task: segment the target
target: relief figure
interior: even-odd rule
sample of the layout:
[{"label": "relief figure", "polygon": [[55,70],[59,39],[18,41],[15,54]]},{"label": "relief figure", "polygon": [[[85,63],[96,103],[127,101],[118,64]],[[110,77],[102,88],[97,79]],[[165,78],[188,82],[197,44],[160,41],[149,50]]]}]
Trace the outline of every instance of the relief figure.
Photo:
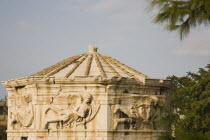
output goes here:
[{"label": "relief figure", "polygon": [[118,104],[114,106],[112,106],[113,112],[114,114],[118,114],[116,118],[114,120],[113,124],[113,128],[116,130],[118,126],[118,124],[122,123],[124,124],[124,128],[127,129],[136,129],[136,123],[139,117],[139,115],[136,109],[137,108],[133,108],[135,107],[131,105],[132,106],[125,106]]},{"label": "relief figure", "polygon": [[158,101],[159,101],[158,97],[154,96],[144,96],[139,98],[131,100],[129,105],[123,104],[122,103],[118,104],[112,106],[112,110],[114,115],[113,124],[113,129],[117,129],[118,124],[122,124],[124,125],[124,129],[154,129],[154,121],[158,116],[161,113],[159,112],[158,111]]},{"label": "relief figure", "polygon": [[10,109],[10,112],[11,124],[13,128],[14,129],[18,129],[22,127],[30,127],[32,125],[34,117],[32,101],[32,98],[30,94],[25,94],[18,97],[19,99],[19,103],[20,101],[21,106],[15,106],[15,109]]},{"label": "relief figure", "polygon": [[71,128],[76,126],[77,125],[84,125],[88,122],[93,119],[94,115],[95,116],[99,109],[99,106],[97,105],[93,106],[92,104],[91,106],[92,100],[92,95],[87,93],[79,97],[81,101],[79,105],[78,103],[72,110],[70,109],[64,111],[66,112],[60,111],[62,110],[57,109],[59,113],[58,117],[51,119],[47,119],[45,126],[46,129],[48,129],[49,124],[52,123],[59,123],[60,129],[64,128],[63,127],[67,128]]}]

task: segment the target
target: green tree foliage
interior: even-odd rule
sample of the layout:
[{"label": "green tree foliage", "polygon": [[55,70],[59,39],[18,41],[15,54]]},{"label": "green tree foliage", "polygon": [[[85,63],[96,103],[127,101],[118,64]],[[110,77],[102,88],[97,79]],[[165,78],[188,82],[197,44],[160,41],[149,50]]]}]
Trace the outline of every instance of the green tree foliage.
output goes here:
[{"label": "green tree foliage", "polygon": [[197,73],[193,73],[189,72],[186,76],[182,77],[178,77],[174,76],[168,77],[172,80],[176,87],[173,93],[172,98],[172,102],[175,112],[173,112],[173,120],[172,118],[174,129],[175,127],[175,136],[178,140],[185,137],[190,139],[200,138],[205,139],[210,139],[210,64],[208,65],[207,65],[206,69],[200,68],[201,69]]},{"label": "green tree foliage", "polygon": [[149,3],[149,8],[151,9],[156,8],[159,10],[154,19],[154,23],[165,23],[165,28],[170,31],[178,30],[180,37],[181,41],[184,37],[188,35],[190,31],[190,29],[202,24],[207,25],[205,26],[210,25],[210,0],[148,0],[150,4]]},{"label": "green tree foliage", "polygon": [[0,140],[6,140],[7,139],[6,128],[7,130],[6,126],[0,126]]}]

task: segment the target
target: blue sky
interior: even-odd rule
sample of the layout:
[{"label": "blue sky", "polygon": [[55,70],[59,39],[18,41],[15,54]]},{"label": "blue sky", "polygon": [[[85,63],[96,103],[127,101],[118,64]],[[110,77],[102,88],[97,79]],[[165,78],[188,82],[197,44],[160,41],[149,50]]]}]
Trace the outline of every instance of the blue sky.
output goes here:
[{"label": "blue sky", "polygon": [[[95,45],[99,47],[98,52],[102,54],[110,56],[135,69],[153,78],[165,78],[169,75],[183,76],[189,71],[196,72],[201,67],[205,67],[210,61],[210,28],[204,27],[200,27],[193,30],[189,36],[182,41],[179,40],[179,35],[175,32],[166,32],[161,25],[152,24],[153,13],[148,13],[145,9],[147,6],[146,0],[67,0],[38,0],[34,1],[30,0],[25,1],[21,0],[0,0],[0,7],[0,81],[4,81],[16,78],[28,76],[62,60],[71,56],[87,52],[87,46],[91,44]],[[0,98],[4,97],[7,91],[0,85]]]}]

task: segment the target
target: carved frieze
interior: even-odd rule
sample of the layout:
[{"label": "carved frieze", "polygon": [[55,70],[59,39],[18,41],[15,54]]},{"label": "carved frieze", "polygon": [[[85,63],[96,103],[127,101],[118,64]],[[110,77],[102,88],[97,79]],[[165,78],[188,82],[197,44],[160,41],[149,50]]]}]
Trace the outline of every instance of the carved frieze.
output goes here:
[{"label": "carved frieze", "polygon": [[163,107],[162,107],[164,103],[162,99],[154,95],[145,95],[141,96],[137,96],[133,98],[128,99],[124,98],[118,98],[118,103],[114,105],[112,105],[113,119],[113,129],[138,129],[157,129],[157,127],[155,124],[156,122],[163,112]]},{"label": "carved frieze", "polygon": [[92,102],[93,98],[91,94],[87,93],[85,93],[81,95],[69,95],[64,98],[59,97],[54,99],[55,102],[61,102],[62,98],[64,102],[66,101],[68,102],[68,106],[66,108],[62,108],[62,106],[57,107],[54,105],[53,104],[48,107],[45,111],[45,129],[55,129],[53,128],[60,129],[69,129],[74,128],[79,125],[83,125],[85,129],[86,128],[86,124],[92,120],[96,115],[99,110],[100,106],[101,105],[96,104],[92,104]]},{"label": "carved frieze", "polygon": [[13,98],[15,99],[15,103],[14,106],[9,109],[9,111],[10,125],[11,125],[13,129],[18,129],[26,127],[30,127],[32,125],[34,118],[34,111],[32,103],[32,95],[26,92],[25,88],[19,88],[21,89],[17,89],[17,95],[13,95],[12,99]]}]

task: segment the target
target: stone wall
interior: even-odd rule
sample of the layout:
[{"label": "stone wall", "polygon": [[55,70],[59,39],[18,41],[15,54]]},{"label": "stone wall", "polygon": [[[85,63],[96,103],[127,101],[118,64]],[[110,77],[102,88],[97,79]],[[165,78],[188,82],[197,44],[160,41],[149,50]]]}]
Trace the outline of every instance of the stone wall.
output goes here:
[{"label": "stone wall", "polygon": [[18,140],[22,139],[35,140],[112,140],[126,140],[131,139],[135,140],[140,139],[150,140],[157,139],[159,135],[164,135],[166,131],[166,127],[164,125],[160,125],[160,120],[167,115],[164,110],[165,108],[165,92],[168,88],[167,87],[144,85],[133,79],[125,78],[113,78],[110,80],[104,80],[99,77],[93,77],[88,79],[83,77],[69,81],[65,80],[57,80],[57,82],[45,82],[41,81],[34,83],[13,87],[7,85],[9,114],[8,125],[8,140]]}]

